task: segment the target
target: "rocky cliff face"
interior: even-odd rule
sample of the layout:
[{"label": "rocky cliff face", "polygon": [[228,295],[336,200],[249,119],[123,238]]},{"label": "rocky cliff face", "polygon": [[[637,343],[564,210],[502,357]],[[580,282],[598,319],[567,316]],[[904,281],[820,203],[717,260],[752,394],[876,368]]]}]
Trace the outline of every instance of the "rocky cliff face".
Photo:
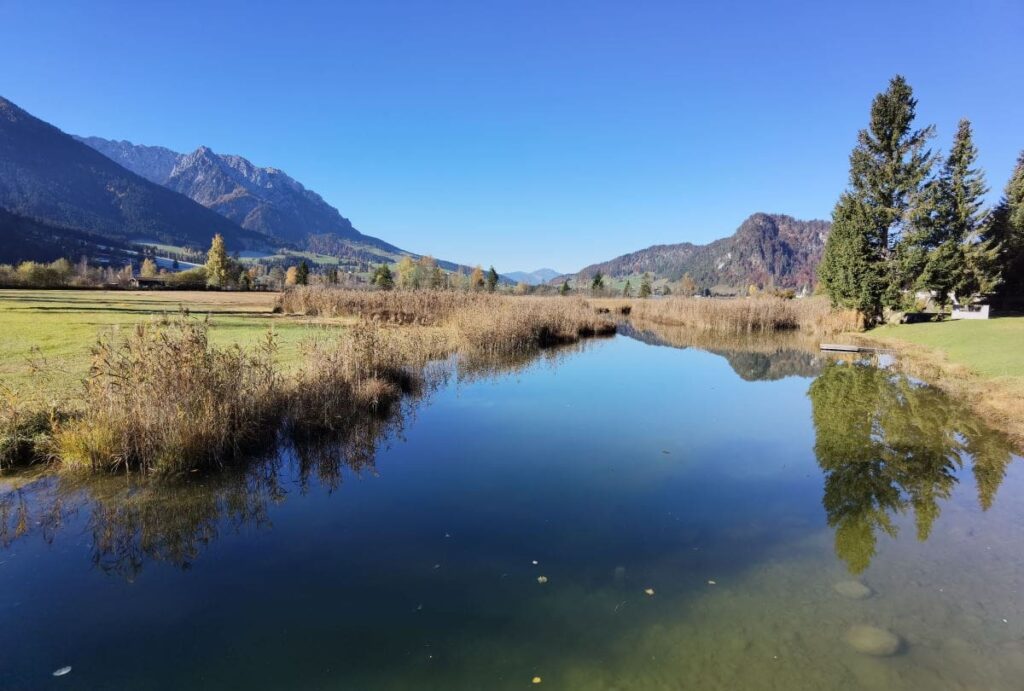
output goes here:
[{"label": "rocky cliff face", "polygon": [[205,145],[188,154],[181,154],[162,147],[145,146],[90,137],[80,140],[143,177],[184,195],[247,229],[307,248],[314,236],[322,246],[327,238],[333,239],[334,247],[372,248],[384,253],[403,253],[400,249],[375,237],[364,235],[354,228],[351,222],[319,196],[279,169],[257,166],[241,156],[217,154]]}]

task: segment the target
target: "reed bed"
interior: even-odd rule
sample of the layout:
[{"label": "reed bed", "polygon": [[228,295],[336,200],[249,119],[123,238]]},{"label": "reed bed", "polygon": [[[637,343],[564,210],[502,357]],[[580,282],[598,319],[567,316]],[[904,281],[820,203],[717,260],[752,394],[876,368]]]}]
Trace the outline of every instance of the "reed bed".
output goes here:
[{"label": "reed bed", "polygon": [[655,300],[634,300],[631,306],[631,315],[637,319],[669,325],[683,326],[699,331],[722,334],[762,334],[795,330],[822,335],[861,330],[862,325],[861,317],[853,310],[834,310],[827,300],[819,297],[796,300],[767,296],[744,298],[722,299],[675,297]]},{"label": "reed bed", "polygon": [[128,470],[154,474],[172,474],[223,464],[281,441],[280,433],[302,437],[324,431],[343,432],[375,417],[386,418],[401,397],[421,391],[433,370],[429,365],[460,351],[468,358],[527,357],[540,348],[614,330],[614,324],[579,299],[533,299],[491,295],[403,294],[404,303],[385,293],[309,289],[282,297],[282,304],[305,307],[307,313],[360,317],[355,325],[319,327],[300,347],[299,365],[282,372],[272,331],[257,348],[219,347],[209,342],[209,323],[184,314],[150,320],[125,331],[111,331],[101,336],[92,350],[90,371],[80,398],[68,397],[59,415],[9,395],[0,401],[0,465],[55,459],[63,469]]},{"label": "reed bed", "polygon": [[139,468],[150,471],[181,470],[222,462],[252,447],[267,435],[268,425],[280,411],[282,384],[275,359],[276,347],[271,333],[262,345],[250,351],[234,346],[222,349],[209,345],[208,323],[183,316],[138,323],[126,336],[115,332],[101,337],[93,349],[90,373],[86,380],[82,410],[73,419],[55,427],[53,449],[64,467],[98,469]]},{"label": "reed bed", "polygon": [[516,354],[554,345],[575,342],[588,336],[613,334],[615,330],[614,320],[600,314],[583,299],[576,297],[517,297],[484,293],[466,293],[450,291],[358,291],[319,286],[292,288],[279,297],[278,308],[282,312],[324,317],[355,317],[369,323],[430,325],[449,330],[455,348],[475,353]]}]

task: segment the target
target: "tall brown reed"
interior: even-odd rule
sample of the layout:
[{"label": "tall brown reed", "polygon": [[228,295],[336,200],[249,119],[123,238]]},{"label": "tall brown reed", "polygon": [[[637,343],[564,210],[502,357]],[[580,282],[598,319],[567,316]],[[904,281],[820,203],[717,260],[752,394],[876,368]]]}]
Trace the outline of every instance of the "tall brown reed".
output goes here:
[{"label": "tall brown reed", "polygon": [[276,346],[272,334],[252,353],[239,347],[217,348],[208,343],[208,323],[183,316],[173,319],[162,318],[138,324],[125,335],[114,333],[102,336],[94,347],[82,412],[77,418],[56,428],[55,447],[65,467],[107,469],[124,467],[153,472],[180,471],[228,459],[264,436],[280,405],[280,379],[275,362]]},{"label": "tall brown reed", "polygon": [[722,334],[765,333],[799,329],[804,332],[822,335],[859,330],[862,322],[854,310],[834,310],[824,298],[810,298],[795,300],[769,296],[744,298],[720,299],[675,297],[653,300],[635,300],[632,304],[632,317],[662,324],[683,326],[697,330]]}]

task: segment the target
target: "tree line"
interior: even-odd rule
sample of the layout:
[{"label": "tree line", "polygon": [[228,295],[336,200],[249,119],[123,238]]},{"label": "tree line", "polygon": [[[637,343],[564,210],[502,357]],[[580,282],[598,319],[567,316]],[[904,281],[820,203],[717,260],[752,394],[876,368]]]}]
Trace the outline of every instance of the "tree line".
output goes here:
[{"label": "tree line", "polygon": [[966,305],[986,297],[1004,306],[1024,302],[1024,151],[1020,156],[1000,202],[993,209],[986,209],[984,199],[988,191],[984,173],[978,166],[971,122],[961,119],[946,157],[928,148],[935,135],[935,126],[915,127],[917,101],[907,80],[897,75],[872,102],[868,127],[860,131],[850,158],[849,184],[833,209],[833,224],[819,269],[819,279],[834,305],[858,309],[869,324],[884,321],[887,314],[913,309],[918,291],[926,291],[943,308],[953,300]]}]

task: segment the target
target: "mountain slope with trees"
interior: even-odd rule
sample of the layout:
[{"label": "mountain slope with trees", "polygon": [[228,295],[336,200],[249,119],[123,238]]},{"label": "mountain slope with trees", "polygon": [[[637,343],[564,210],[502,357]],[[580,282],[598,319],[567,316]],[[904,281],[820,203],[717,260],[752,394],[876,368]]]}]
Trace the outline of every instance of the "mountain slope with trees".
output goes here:
[{"label": "mountain slope with trees", "polygon": [[[15,216],[32,219],[40,223],[100,236],[118,242],[141,238],[175,244],[192,243],[203,247],[214,233],[220,233],[237,248],[262,247],[267,241],[262,235],[245,229],[187,198],[138,176],[53,126],[31,115],[8,100],[0,97],[0,206]],[[4,223],[0,228],[0,238],[5,241],[16,229]]]},{"label": "mountain slope with trees", "polygon": [[817,267],[830,229],[829,222],[818,220],[804,221],[780,214],[755,213],[746,219],[732,236],[720,239],[706,245],[687,243],[654,246],[604,262],[587,266],[576,274],[577,283],[599,274],[611,277],[624,277],[647,273],[658,279],[677,281],[688,275],[698,290],[720,287],[745,288],[750,286],[800,289],[813,286]]}]

